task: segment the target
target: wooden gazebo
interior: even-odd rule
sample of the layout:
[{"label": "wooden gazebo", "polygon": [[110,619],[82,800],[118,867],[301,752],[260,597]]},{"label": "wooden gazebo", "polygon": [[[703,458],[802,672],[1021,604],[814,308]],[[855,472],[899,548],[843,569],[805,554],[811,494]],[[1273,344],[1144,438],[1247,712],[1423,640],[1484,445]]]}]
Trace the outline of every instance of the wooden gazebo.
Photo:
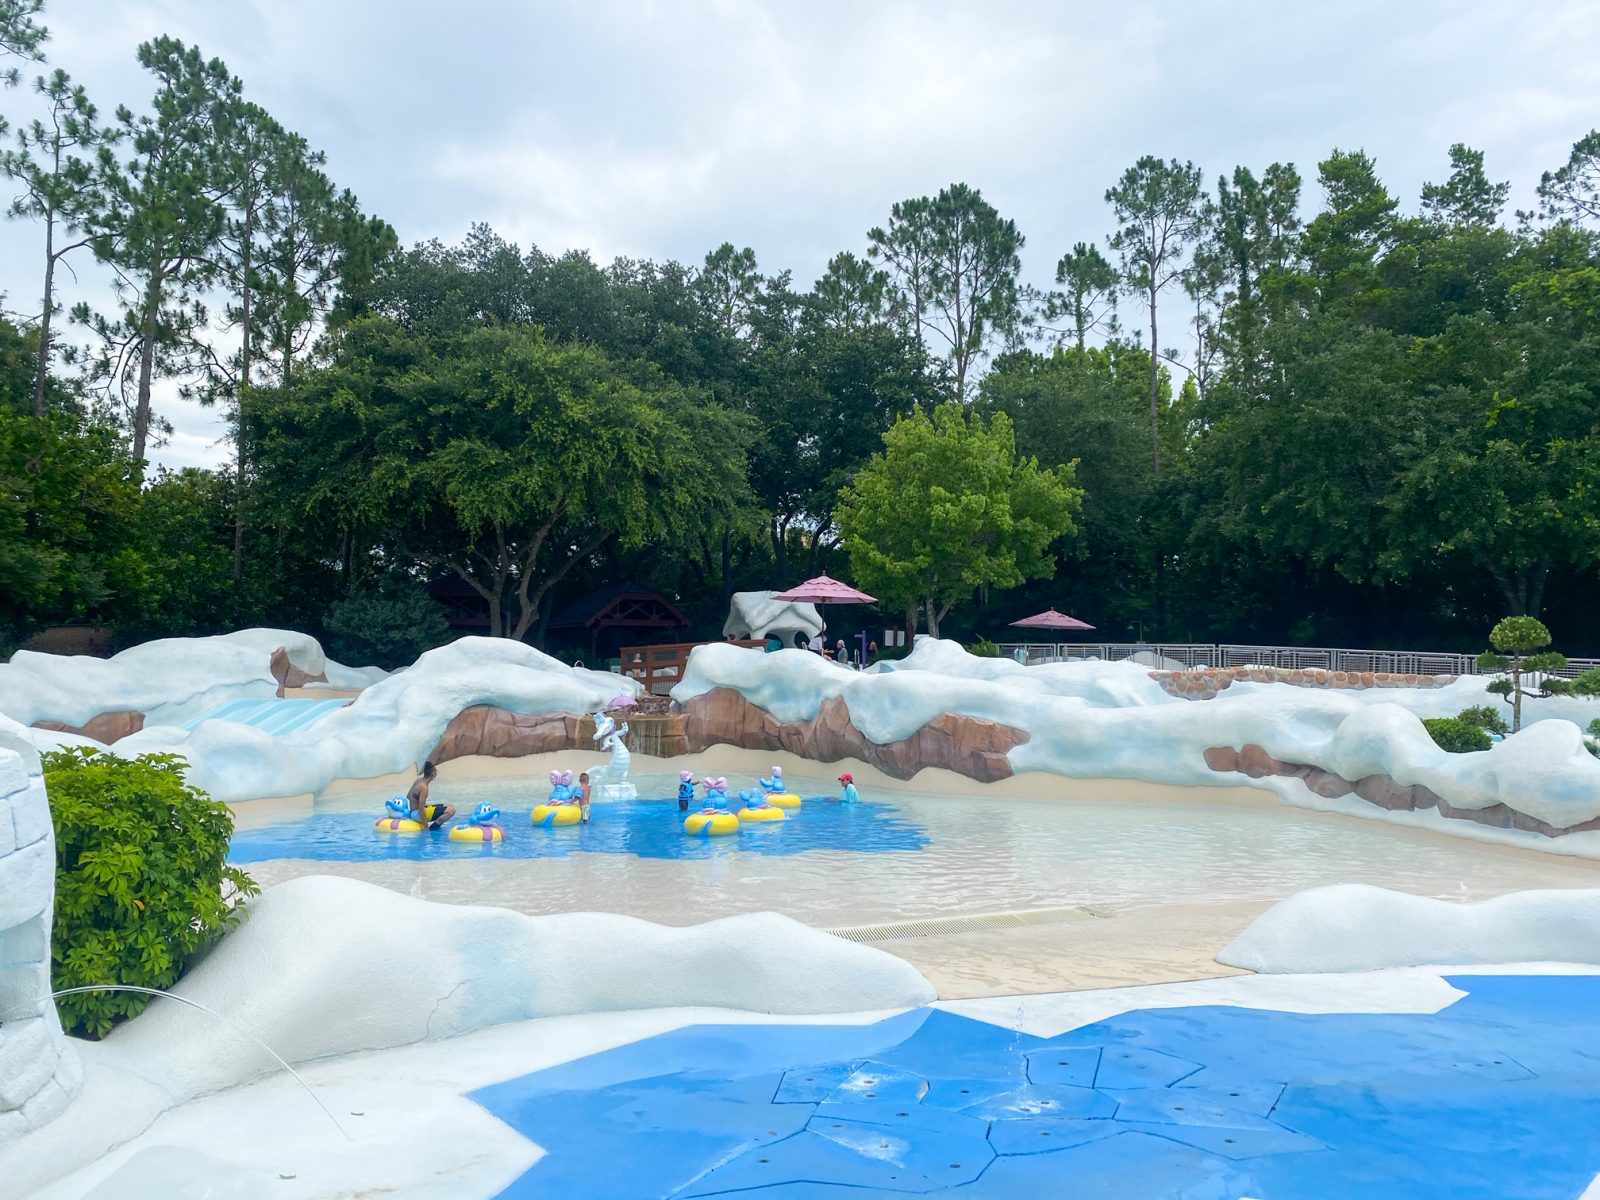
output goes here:
[{"label": "wooden gazebo", "polygon": [[564,631],[570,634],[587,630],[591,659],[596,655],[601,632],[611,630],[648,631],[667,631],[689,627],[693,623],[664,595],[629,585],[620,585],[598,591],[574,601],[551,615],[548,628],[551,632]]}]

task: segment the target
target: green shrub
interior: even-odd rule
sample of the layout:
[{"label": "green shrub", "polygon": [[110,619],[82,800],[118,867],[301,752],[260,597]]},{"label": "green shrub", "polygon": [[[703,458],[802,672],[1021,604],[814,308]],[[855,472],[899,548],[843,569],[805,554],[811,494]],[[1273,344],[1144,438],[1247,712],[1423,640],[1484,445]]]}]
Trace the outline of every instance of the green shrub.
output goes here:
[{"label": "green shrub", "polygon": [[[184,781],[185,760],[170,754],[145,755],[131,761],[91,749],[75,748],[42,756],[56,838],[57,867],[53,947],[53,983],[59,989],[102,983],[167,988],[177,981],[194,955],[237,921],[238,909],[232,904],[259,891],[248,875],[225,862],[234,821],[227,807]],[[151,998],[134,993],[98,992],[61,997],[57,1008],[68,1032],[99,1038],[146,1006]]]},{"label": "green shrub", "polygon": [[980,637],[975,641],[966,647],[969,654],[979,657],[996,658],[1002,656],[998,645],[986,638]]},{"label": "green shrub", "polygon": [[1489,733],[1504,736],[1509,733],[1509,726],[1492,706],[1482,705],[1468,707],[1457,714],[1456,719],[1480,727]]},{"label": "green shrub", "polygon": [[1492,742],[1487,731],[1482,726],[1457,717],[1425,719],[1423,724],[1437,745],[1450,753],[1465,753],[1491,749]]},{"label": "green shrub", "polygon": [[1587,732],[1591,737],[1600,738],[1600,717],[1591,721],[1588,727]]},{"label": "green shrub", "polygon": [[390,580],[374,589],[359,591],[331,606],[324,619],[329,652],[335,660],[351,665],[376,665],[390,669],[410,665],[421,653],[450,641],[450,631],[443,608],[414,580]]}]

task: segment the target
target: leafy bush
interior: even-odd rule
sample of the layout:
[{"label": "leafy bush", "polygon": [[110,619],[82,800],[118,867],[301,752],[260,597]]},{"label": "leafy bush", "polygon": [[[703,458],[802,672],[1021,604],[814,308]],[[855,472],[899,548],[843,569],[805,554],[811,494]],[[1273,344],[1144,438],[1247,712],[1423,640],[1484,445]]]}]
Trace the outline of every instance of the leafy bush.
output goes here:
[{"label": "leafy bush", "polygon": [[373,589],[357,592],[331,606],[325,617],[329,652],[336,660],[353,665],[373,664],[390,669],[411,664],[422,652],[448,642],[450,633],[443,608],[415,581],[388,581]]},{"label": "leafy bush", "polygon": [[997,658],[1002,655],[998,645],[986,638],[980,637],[965,648],[972,656],[991,658]]},{"label": "leafy bush", "polygon": [[[97,984],[119,984],[165,989],[178,980],[192,957],[238,920],[236,902],[259,892],[248,875],[225,862],[234,819],[226,806],[184,782],[185,760],[170,754],[145,755],[131,761],[84,747],[44,754],[44,772],[55,830],[57,861],[52,980],[58,989]],[[134,993],[100,992],[61,997],[57,1008],[67,1031],[98,1038],[145,1007],[151,998]]]},{"label": "leafy bush", "polygon": [[1481,726],[1457,717],[1425,719],[1423,723],[1436,745],[1451,753],[1466,753],[1491,749],[1492,742],[1487,731]]},{"label": "leafy bush", "polygon": [[1600,718],[1591,721],[1588,727],[1587,732],[1591,737],[1600,738]]},{"label": "leafy bush", "polygon": [[1468,707],[1457,714],[1456,719],[1479,727],[1492,734],[1506,735],[1510,731],[1508,725],[1495,709],[1486,705]]}]

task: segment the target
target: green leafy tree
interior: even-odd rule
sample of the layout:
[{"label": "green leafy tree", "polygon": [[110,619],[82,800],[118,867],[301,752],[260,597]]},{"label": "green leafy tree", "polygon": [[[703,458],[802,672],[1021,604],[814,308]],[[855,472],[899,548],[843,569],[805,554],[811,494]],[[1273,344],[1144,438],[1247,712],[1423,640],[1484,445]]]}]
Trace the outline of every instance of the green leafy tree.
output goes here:
[{"label": "green leafy tree", "polygon": [[[1085,489],[1080,513],[1075,515],[1076,533],[1059,553],[1073,564],[1050,582],[1050,604],[1096,612],[1109,621],[1149,619],[1148,602],[1154,567],[1150,517],[1157,502],[1145,421],[1148,358],[1144,349],[1114,341],[1102,348],[1061,350],[1049,355],[1018,353],[1001,356],[984,378],[977,407],[986,414],[1004,413],[1013,424],[1017,441],[1045,467],[1073,465],[1075,483]],[[1176,430],[1165,429],[1166,448],[1176,450]],[[1163,392],[1163,414],[1175,411]]]},{"label": "green leafy tree", "polygon": [[889,274],[846,250],[833,257],[811,292],[811,313],[822,323],[840,329],[864,329],[885,324],[888,320],[891,283]]},{"label": "green leafy tree", "polygon": [[392,669],[409,665],[426,651],[450,641],[451,634],[444,611],[416,580],[391,577],[370,588],[365,588],[331,605],[324,620],[332,653],[339,661],[377,665]]},{"label": "green leafy tree", "polygon": [[1375,301],[1386,299],[1377,274],[1377,264],[1395,240],[1398,203],[1379,180],[1375,161],[1362,151],[1348,152],[1336,150],[1319,165],[1319,180],[1324,192],[1325,208],[1307,225],[1302,243],[1303,255],[1322,306],[1355,317],[1366,317]]},{"label": "green leafy tree", "polygon": [[1564,667],[1568,661],[1563,654],[1545,649],[1552,641],[1549,631],[1543,623],[1530,616],[1508,616],[1495,625],[1490,634],[1491,650],[1478,656],[1479,669],[1504,673],[1509,677],[1492,681],[1485,690],[1500,696],[1513,706],[1512,733],[1520,731],[1522,699],[1551,694],[1554,689],[1546,688],[1537,692],[1523,688],[1524,676],[1531,674],[1544,674]]},{"label": "green leafy tree", "polygon": [[[94,749],[78,748],[44,754],[44,777],[50,796],[57,859],[51,981],[59,989],[98,985],[128,985],[165,990],[177,981],[192,958],[237,922],[240,902],[259,891],[248,875],[225,862],[234,821],[228,807],[184,782],[185,760],[171,754],[145,755],[130,761]],[[61,997],[56,1007],[68,1032],[99,1039],[147,1006],[151,997],[133,993],[101,991]]]},{"label": "green leafy tree", "polygon": [[1451,174],[1443,184],[1427,183],[1422,190],[1422,206],[1424,214],[1433,220],[1449,226],[1493,226],[1498,222],[1510,193],[1510,183],[1492,183],[1485,172],[1483,152],[1458,142],[1450,147]]},{"label": "green leafy tree", "polygon": [[149,114],[139,115],[120,107],[115,120],[131,153],[122,161],[103,146],[82,219],[96,257],[114,272],[119,306],[109,317],[78,305],[73,316],[93,329],[102,343],[90,366],[109,394],[130,410],[133,459],[144,461],[152,426],[152,384],[158,377],[184,374],[189,368],[194,332],[207,323],[203,295],[216,277],[215,253],[227,213],[220,197],[218,156],[225,126],[218,121],[240,87],[219,59],[204,60],[199,50],[167,36],[139,46],[139,63],[155,77],[158,85]]},{"label": "green leafy tree", "polygon": [[131,463],[114,427],[85,413],[52,380],[45,417],[33,416],[31,395],[36,366],[32,344],[14,326],[0,318],[0,628],[15,633],[26,624],[90,618],[107,620],[122,615],[141,593],[146,570],[133,532],[141,494],[130,476]]},{"label": "green leafy tree", "polygon": [[265,504],[280,520],[309,522],[383,545],[395,564],[452,572],[485,599],[492,633],[521,639],[542,620],[553,587],[611,542],[637,546],[670,530],[686,530],[734,503],[742,491],[749,434],[745,422],[715,403],[674,384],[646,365],[618,365],[594,347],[552,344],[538,329],[526,326],[484,327],[436,344],[380,319],[365,318],[343,329],[329,368],[308,372],[277,394],[262,393],[257,409]]},{"label": "green leafy tree", "polygon": [[55,272],[68,255],[88,244],[89,239],[82,235],[83,203],[91,175],[90,158],[117,139],[117,131],[97,126],[98,112],[81,86],[72,84],[69,75],[58,69],[50,76],[37,78],[36,89],[47,105],[46,115],[17,132],[18,148],[0,155],[0,171],[16,181],[22,189],[7,211],[10,217],[40,220],[44,231],[44,270],[33,403],[34,416],[43,416],[53,347],[53,319],[57,311]]},{"label": "green leafy tree", "polygon": [[1085,350],[1088,335],[1099,332],[1116,333],[1116,304],[1121,278],[1116,268],[1091,244],[1079,242],[1057,262],[1055,280],[1061,290],[1045,293],[1038,321],[1057,348],[1070,344],[1080,351]]},{"label": "green leafy tree", "polygon": [[[44,0],[0,0],[0,86],[15,87],[20,77],[20,69],[7,59],[28,62],[42,61],[44,57],[42,46],[49,38],[48,29],[39,23],[38,18],[44,7]],[[0,134],[5,131],[5,122],[0,118]]]},{"label": "green leafy tree", "polygon": [[1162,291],[1182,277],[1184,251],[1200,234],[1204,198],[1200,170],[1190,163],[1145,156],[1125,171],[1118,183],[1105,193],[1119,226],[1109,246],[1120,254],[1122,277],[1129,290],[1144,294],[1149,322],[1150,377],[1148,394],[1153,470],[1158,477],[1161,471],[1161,426],[1159,376],[1158,300]]},{"label": "green leafy tree", "polygon": [[736,337],[749,333],[761,292],[763,280],[758,267],[755,252],[750,248],[736,249],[731,242],[725,242],[717,249],[707,254],[703,266],[696,279],[696,288],[712,320],[727,336]]},{"label": "green leafy tree", "polygon": [[1580,221],[1600,219],[1600,130],[1592,130],[1574,144],[1567,163],[1553,171],[1544,172],[1538,188],[1542,209],[1551,219]]},{"label": "green leafy tree", "polygon": [[934,196],[907,200],[893,206],[889,225],[869,230],[870,256],[884,265],[913,328],[930,336],[952,364],[957,400],[965,398],[968,378],[997,338],[1012,336],[1020,323],[1019,254],[1025,240],[1013,221],[1002,218],[977,190],[963,183],[954,183]]},{"label": "green leafy tree", "polygon": [[987,421],[957,404],[944,404],[930,414],[919,411],[898,421],[884,436],[884,450],[863,467],[847,489],[839,519],[857,583],[886,603],[903,607],[913,633],[919,605],[926,612],[930,634],[939,636],[940,624],[953,605],[981,590],[1011,588],[1054,571],[1053,542],[1072,532],[1083,492],[1073,484],[1072,466],[1041,469],[1034,458],[1018,458],[1012,422],[1002,413]]}]

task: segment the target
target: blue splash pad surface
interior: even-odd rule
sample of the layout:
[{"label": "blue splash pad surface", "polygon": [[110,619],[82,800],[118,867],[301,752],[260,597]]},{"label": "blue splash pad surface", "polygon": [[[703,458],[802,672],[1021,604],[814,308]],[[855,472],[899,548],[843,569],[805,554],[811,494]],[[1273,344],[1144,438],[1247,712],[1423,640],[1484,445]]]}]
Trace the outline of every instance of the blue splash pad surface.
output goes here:
[{"label": "blue splash pad surface", "polygon": [[558,1196],[613,1198],[732,1196],[766,1200],[944,1195],[977,1198],[1105,1197],[1120,1200],[1390,1200],[1575,1200],[1600,1167],[1600,977],[1472,977],[1449,980],[1470,995],[1438,1014],[1309,1015],[1220,1007],[1136,1011],[1044,1040],[938,1010],[921,1009],[868,1026],[702,1026],[669,1033],[476,1091],[470,1097],[550,1153],[500,1194],[506,1200]]},{"label": "blue splash pad surface", "polygon": [[565,857],[576,852],[627,854],[648,858],[705,859],[732,853],[788,855],[814,850],[873,852],[918,850],[929,844],[926,834],[891,805],[874,802],[842,805],[828,797],[809,797],[784,820],[744,826],[737,834],[714,837],[685,836],[676,800],[640,800],[592,805],[590,824],[547,829],[533,828],[529,817],[531,807],[503,810],[500,821],[506,838],[498,845],[452,842],[444,831],[405,835],[378,834],[372,829],[381,805],[366,811],[327,811],[233,834],[229,860],[240,865],[283,858],[354,862],[358,861]]}]

